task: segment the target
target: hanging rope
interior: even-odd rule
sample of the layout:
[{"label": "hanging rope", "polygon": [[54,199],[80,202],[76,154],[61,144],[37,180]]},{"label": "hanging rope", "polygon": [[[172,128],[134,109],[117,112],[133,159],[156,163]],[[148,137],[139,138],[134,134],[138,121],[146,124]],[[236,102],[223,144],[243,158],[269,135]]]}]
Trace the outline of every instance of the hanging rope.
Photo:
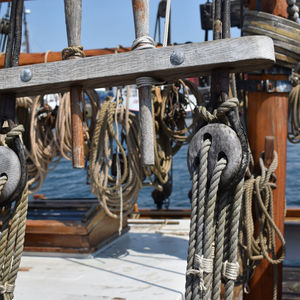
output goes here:
[{"label": "hanging rope", "polygon": [[289,104],[288,108],[289,112],[289,121],[288,138],[290,142],[295,143],[299,143],[300,141],[300,75],[293,71],[292,76],[292,81],[293,87],[290,93],[288,98]]},{"label": "hanging rope", "polygon": [[[241,232],[239,238],[239,242],[241,246],[241,255],[243,263],[243,274],[241,280],[244,284],[246,286],[252,275],[255,268],[261,261],[264,258],[270,263],[276,266],[284,261],[285,253],[285,240],[279,229],[274,222],[273,207],[273,201],[272,190],[276,188],[276,178],[274,173],[277,168],[278,161],[276,152],[274,152],[274,158],[269,168],[266,168],[263,161],[263,154],[259,157],[260,174],[257,176],[251,174],[250,178],[245,181],[243,197]],[[280,257],[277,257],[276,250],[275,238],[276,234],[282,246]],[[277,278],[274,278],[273,299],[277,299]],[[256,236],[254,230],[255,226],[253,220],[257,220],[259,227],[259,231]],[[276,272],[273,273],[276,277]]]},{"label": "hanging rope", "polygon": [[[97,197],[105,211],[110,217],[118,218],[120,213],[120,195],[119,190],[122,185],[123,209],[123,216],[128,215],[133,209],[138,196],[138,192],[142,186],[143,172],[140,161],[141,157],[140,153],[138,135],[138,121],[135,115],[127,110],[125,111],[122,105],[117,106],[116,102],[113,102],[112,99],[107,99],[103,104],[97,114],[97,121],[92,139],[89,161],[89,169],[91,180],[91,190]],[[123,171],[121,167],[121,178],[117,184],[115,173],[112,168],[116,167],[113,161],[116,145],[121,153],[123,164]],[[117,114],[118,126],[121,126],[122,130],[127,130],[124,136],[127,146],[127,152],[122,144],[114,126],[115,122],[115,114]],[[128,119],[128,125],[124,122]]]}]

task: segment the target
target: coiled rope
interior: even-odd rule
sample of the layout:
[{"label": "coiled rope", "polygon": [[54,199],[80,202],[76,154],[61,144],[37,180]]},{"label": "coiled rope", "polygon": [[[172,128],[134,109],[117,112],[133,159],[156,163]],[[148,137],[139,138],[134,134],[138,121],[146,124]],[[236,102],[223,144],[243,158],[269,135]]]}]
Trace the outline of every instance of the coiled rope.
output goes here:
[{"label": "coiled rope", "polygon": [[[138,192],[142,186],[143,172],[140,161],[141,157],[139,149],[138,126],[138,121],[135,115],[127,110],[125,111],[123,105],[118,105],[109,98],[103,104],[97,114],[97,121],[92,139],[89,160],[89,169],[91,181],[91,191],[95,194],[108,215],[118,219],[121,208],[120,205],[120,195],[119,190],[122,185],[123,209],[124,216],[130,214],[133,209],[138,196]],[[124,170],[122,170],[120,179],[116,184],[116,178],[111,171],[114,149],[117,146],[121,154],[124,165]],[[125,138],[127,146],[127,154],[116,132],[115,125],[115,115],[117,118],[118,123],[125,132]],[[125,122],[126,119],[129,125]]]},{"label": "coiled rope", "polygon": [[[260,262],[264,258],[270,263],[276,266],[284,260],[285,254],[285,241],[283,236],[274,221],[273,208],[273,201],[272,190],[276,188],[276,178],[274,173],[277,168],[278,161],[276,152],[274,152],[274,158],[269,168],[266,168],[263,161],[263,154],[259,157],[260,174],[257,176],[251,174],[250,178],[245,181],[243,197],[241,230],[239,238],[239,243],[241,247],[241,255],[243,263],[243,274],[241,280],[246,287],[248,281],[251,277],[254,269]],[[275,238],[276,234],[279,239],[282,247],[282,252],[279,258],[275,252]],[[274,278],[273,299],[277,299],[277,278]],[[254,232],[254,220],[257,220],[259,227],[259,232],[257,237]],[[277,276],[275,271],[273,276]]]}]

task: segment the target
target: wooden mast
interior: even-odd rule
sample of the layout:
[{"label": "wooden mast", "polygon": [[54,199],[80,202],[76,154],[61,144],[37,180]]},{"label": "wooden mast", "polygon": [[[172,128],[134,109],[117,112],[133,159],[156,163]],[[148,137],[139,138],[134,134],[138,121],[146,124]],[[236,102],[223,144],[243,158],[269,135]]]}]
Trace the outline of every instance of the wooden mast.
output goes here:
[{"label": "wooden mast", "polygon": [[[83,118],[80,106],[82,102],[83,92],[81,86],[71,86],[70,90],[71,102],[71,113],[72,135],[72,162],[74,168],[84,168],[84,147],[83,124]],[[76,47],[80,46],[81,42],[81,27],[82,5],[82,0],[65,0],[65,13],[68,44],[69,47]],[[78,58],[78,56],[73,56],[70,58]]]},{"label": "wooden mast", "polygon": [[[287,135],[288,113],[288,93],[248,92],[248,134],[250,146],[257,167],[260,153],[265,150],[265,138],[268,136],[274,136],[274,149],[278,154],[278,167],[275,173],[277,177],[277,189],[273,191],[274,203],[274,216],[275,222],[282,234],[284,233],[285,191],[286,169]],[[255,270],[254,276],[250,282],[250,294],[244,294],[244,299],[248,300],[261,299],[272,299],[273,278],[274,272],[273,266],[264,259]],[[283,17],[287,17],[287,5],[286,0],[249,0],[249,9],[254,10],[260,10],[275,15]],[[287,75],[281,74],[282,68],[277,67],[275,72],[273,71],[263,75],[249,76],[249,79],[260,80],[288,80]],[[277,299],[280,300],[282,295],[282,263],[278,267],[278,287],[277,291],[278,295]],[[282,250],[279,239],[276,236],[276,256],[280,256]]]}]

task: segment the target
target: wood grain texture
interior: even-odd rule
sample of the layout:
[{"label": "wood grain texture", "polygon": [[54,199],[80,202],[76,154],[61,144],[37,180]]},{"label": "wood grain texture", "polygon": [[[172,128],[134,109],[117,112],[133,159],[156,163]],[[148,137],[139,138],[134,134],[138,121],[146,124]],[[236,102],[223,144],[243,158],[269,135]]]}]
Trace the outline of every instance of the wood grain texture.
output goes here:
[{"label": "wood grain texture", "polygon": [[65,14],[66,26],[68,42],[68,46],[77,46],[81,45],[81,31],[82,9],[82,0],[64,0],[65,6]]},{"label": "wood grain texture", "polygon": [[[156,49],[146,49],[142,51],[136,51],[72,60],[5,69],[0,70],[0,91],[5,92],[14,92],[18,95],[32,95],[62,91],[66,91],[72,85],[81,85],[84,89],[131,84],[134,84],[138,77],[147,76],[155,78],[161,81],[169,81],[177,79],[208,74],[215,69],[222,69],[234,72],[255,70],[270,67],[275,62],[273,42],[270,38],[262,36],[245,37],[167,47]],[[184,53],[185,58],[183,64],[174,66],[170,63],[170,56],[174,50]],[[20,73],[24,68],[28,68],[32,71],[33,77],[29,82],[21,82]]]},{"label": "wood grain texture", "polygon": [[[284,232],[285,193],[286,162],[287,130],[288,97],[286,93],[275,93],[271,94],[256,92],[248,92],[248,135],[250,146],[256,165],[258,172],[258,160],[260,153],[264,151],[265,147],[265,136],[274,136],[274,149],[278,155],[278,167],[275,173],[278,179],[276,183],[278,187],[273,191],[274,213],[274,220],[280,231]],[[273,266],[264,259],[256,268],[254,275],[250,283],[251,294],[244,294],[244,300],[265,299],[272,299],[273,271]],[[279,265],[278,276],[278,299],[281,299],[282,275],[282,265]],[[281,245],[279,240],[276,236],[276,253],[279,257],[281,253]],[[274,75],[264,75],[263,79],[278,80],[282,75],[278,76]]]}]

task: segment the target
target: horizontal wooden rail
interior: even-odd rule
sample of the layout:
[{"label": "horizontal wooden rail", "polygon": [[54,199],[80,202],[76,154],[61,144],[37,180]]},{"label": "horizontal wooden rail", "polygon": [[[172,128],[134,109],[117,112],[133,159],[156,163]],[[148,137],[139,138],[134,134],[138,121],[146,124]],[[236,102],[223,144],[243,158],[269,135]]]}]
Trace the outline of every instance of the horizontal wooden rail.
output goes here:
[{"label": "horizontal wooden rail", "polygon": [[[12,92],[20,96],[66,91],[73,85],[81,85],[84,89],[132,84],[136,82],[136,78],[146,76],[154,78],[159,81],[171,81],[176,79],[197,76],[204,74],[209,74],[212,70],[221,68],[230,72],[250,71],[270,67],[275,61],[273,39],[263,36],[251,36],[231,39],[226,39],[200,43],[195,43],[152,49],[84,58],[79,60],[72,60],[10,68],[0,70],[0,92]],[[174,53],[179,54],[181,60],[172,64],[170,58]],[[28,81],[24,82],[21,78],[25,69]],[[28,80],[28,73],[31,74]]]},{"label": "horizontal wooden rail", "polygon": [[[60,51],[53,51],[49,50],[49,51],[42,53],[22,53],[20,54],[19,65],[20,66],[50,62],[62,61],[62,52]],[[131,48],[129,47],[123,47],[121,46],[117,48],[92,49],[86,50],[83,51],[87,57],[102,55],[120,53],[127,52],[131,50]],[[3,52],[0,56],[0,68],[4,68],[4,60],[5,56]]]}]

